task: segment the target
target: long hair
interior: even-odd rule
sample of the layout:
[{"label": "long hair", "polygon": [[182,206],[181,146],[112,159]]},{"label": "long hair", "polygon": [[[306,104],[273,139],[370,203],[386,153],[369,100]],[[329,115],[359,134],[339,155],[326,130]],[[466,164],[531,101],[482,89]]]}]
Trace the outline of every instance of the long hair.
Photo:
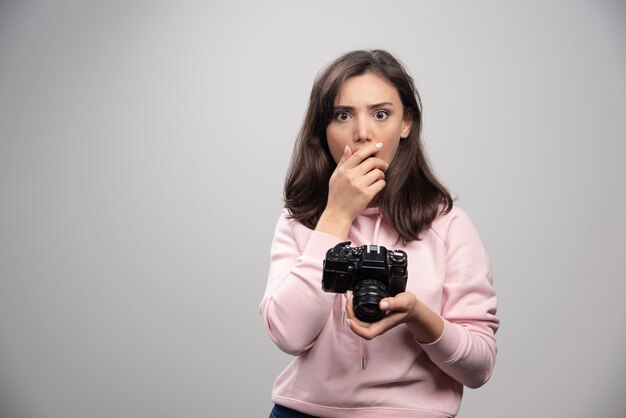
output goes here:
[{"label": "long hair", "polygon": [[290,217],[310,228],[314,229],[326,206],[328,195],[328,182],[336,166],[327,144],[326,130],[333,117],[334,101],[344,82],[349,78],[367,73],[371,73],[384,77],[396,88],[401,99],[404,109],[412,118],[412,125],[409,137],[400,141],[397,152],[385,175],[386,186],[382,189],[379,205],[383,217],[404,243],[419,239],[418,234],[425,228],[429,226],[439,213],[447,213],[452,209],[453,200],[449,192],[436,178],[426,156],[421,139],[422,111],[420,98],[412,78],[398,60],[384,50],[359,51],[344,54],[331,63],[320,72],[314,81],[306,114],[295,144],[284,187],[284,201]]}]

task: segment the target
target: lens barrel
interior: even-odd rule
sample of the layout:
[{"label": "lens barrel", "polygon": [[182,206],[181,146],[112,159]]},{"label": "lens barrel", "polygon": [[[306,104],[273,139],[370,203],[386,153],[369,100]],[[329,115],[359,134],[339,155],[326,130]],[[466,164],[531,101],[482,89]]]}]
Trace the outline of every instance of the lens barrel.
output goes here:
[{"label": "lens barrel", "polygon": [[353,297],[353,306],[356,317],[363,322],[372,323],[379,321],[385,316],[384,312],[379,309],[379,304],[382,299],[388,296],[387,290],[385,284],[378,280],[374,279],[364,279],[354,284]]}]

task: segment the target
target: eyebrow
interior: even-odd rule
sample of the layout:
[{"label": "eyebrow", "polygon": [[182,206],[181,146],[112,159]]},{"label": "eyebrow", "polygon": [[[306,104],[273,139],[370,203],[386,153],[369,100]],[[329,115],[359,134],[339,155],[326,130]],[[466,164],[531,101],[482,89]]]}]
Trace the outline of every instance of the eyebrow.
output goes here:
[{"label": "eyebrow", "polygon": [[[377,108],[388,106],[394,107],[392,106],[394,105],[390,102],[380,102],[382,103],[378,103],[370,105],[367,107],[371,110]],[[340,110],[347,110],[351,111],[354,110],[354,106],[338,105],[333,107],[335,111]]]}]

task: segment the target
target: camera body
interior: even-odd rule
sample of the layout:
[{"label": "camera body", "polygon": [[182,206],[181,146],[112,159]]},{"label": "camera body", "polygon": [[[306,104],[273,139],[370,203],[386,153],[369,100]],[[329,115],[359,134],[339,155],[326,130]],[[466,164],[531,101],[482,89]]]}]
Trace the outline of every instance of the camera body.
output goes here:
[{"label": "camera body", "polygon": [[345,241],[328,250],[323,265],[322,289],[326,292],[339,293],[344,293],[351,289],[353,293],[353,305],[356,317],[361,321],[370,323],[377,322],[385,316],[384,312],[380,310],[379,304],[382,299],[405,291],[407,278],[407,254],[401,250],[387,250],[384,246],[374,245],[365,245],[358,247],[350,247],[351,241]]}]

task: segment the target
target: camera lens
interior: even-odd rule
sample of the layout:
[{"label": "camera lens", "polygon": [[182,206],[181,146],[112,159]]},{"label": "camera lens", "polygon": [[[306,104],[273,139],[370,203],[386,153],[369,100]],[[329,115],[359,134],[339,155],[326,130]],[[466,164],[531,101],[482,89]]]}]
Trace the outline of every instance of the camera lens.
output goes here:
[{"label": "camera lens", "polygon": [[377,322],[385,316],[384,312],[380,310],[379,305],[380,301],[387,296],[387,290],[385,285],[381,281],[373,279],[364,279],[354,285],[353,296],[353,305],[355,314],[358,319],[364,322],[370,323]]}]

